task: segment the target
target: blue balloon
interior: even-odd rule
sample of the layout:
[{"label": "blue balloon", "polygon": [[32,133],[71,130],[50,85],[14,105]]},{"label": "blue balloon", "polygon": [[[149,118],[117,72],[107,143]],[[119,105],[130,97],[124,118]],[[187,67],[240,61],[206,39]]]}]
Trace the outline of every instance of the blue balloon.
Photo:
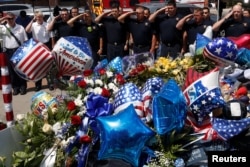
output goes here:
[{"label": "blue balloon", "polygon": [[103,117],[98,117],[97,120],[101,133],[100,136],[101,142],[101,146],[100,150],[98,154],[98,159],[106,159],[110,158],[123,159],[131,164],[135,167],[139,165],[139,159],[146,142],[155,135],[155,132],[153,131],[147,126],[143,123],[137,115],[133,106],[134,105],[130,105],[129,107],[115,115]]},{"label": "blue balloon", "polygon": [[122,59],[119,57],[117,57],[112,60],[110,62],[107,67],[109,69],[114,70],[115,73],[122,73]]},{"label": "blue balloon", "polygon": [[250,50],[245,48],[240,48],[242,49],[239,49],[236,57],[235,62],[240,65],[245,65],[250,66]]},{"label": "blue balloon", "polygon": [[202,55],[204,49],[206,45],[210,42],[211,42],[211,39],[203,35],[198,33],[196,37],[196,43],[195,48],[196,46],[195,51],[195,55]]},{"label": "blue balloon", "polygon": [[180,130],[183,128],[186,117],[187,107],[186,101],[182,92],[175,80],[171,79],[163,86],[163,87],[160,92],[156,95],[154,96],[152,105],[153,109],[153,118],[154,126],[158,134],[162,135],[167,133],[175,129],[176,130]]}]

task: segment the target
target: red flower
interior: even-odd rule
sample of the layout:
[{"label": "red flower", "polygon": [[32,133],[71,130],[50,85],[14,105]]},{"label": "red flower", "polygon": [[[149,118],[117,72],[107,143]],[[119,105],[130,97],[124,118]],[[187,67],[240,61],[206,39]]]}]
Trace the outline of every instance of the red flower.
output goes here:
[{"label": "red flower", "polygon": [[85,87],[86,89],[87,83],[83,80],[82,80],[78,82],[78,85],[79,87],[84,89]]},{"label": "red flower", "polygon": [[91,70],[85,70],[83,73],[84,76],[87,77],[91,75],[92,75],[93,71]]},{"label": "red flower", "polygon": [[106,72],[106,70],[104,69],[100,69],[99,72],[100,75],[104,75]]},{"label": "red flower", "polygon": [[71,124],[74,125],[80,125],[82,122],[81,117],[77,115],[72,115],[71,118]]},{"label": "red flower", "polygon": [[0,123],[0,130],[2,130],[8,127],[7,126],[7,125],[3,123]]},{"label": "red flower", "polygon": [[67,109],[70,111],[72,111],[76,109],[76,105],[75,105],[74,101],[69,101],[67,104]]},{"label": "red flower", "polygon": [[91,137],[87,135],[83,135],[85,136],[80,137],[80,143],[84,144],[85,143],[91,143],[92,141]]},{"label": "red flower", "polygon": [[138,74],[138,73],[136,69],[132,69],[129,73],[130,76],[134,76]]},{"label": "red flower", "polygon": [[143,72],[146,68],[147,67],[141,64],[139,64],[136,69],[137,69],[138,74],[139,73]]},{"label": "red flower", "polygon": [[102,92],[101,95],[105,97],[110,97],[110,93],[106,88],[102,88]]},{"label": "red flower", "polygon": [[122,85],[126,82],[125,81],[123,77],[123,75],[119,74],[116,75],[117,82],[121,85]]}]

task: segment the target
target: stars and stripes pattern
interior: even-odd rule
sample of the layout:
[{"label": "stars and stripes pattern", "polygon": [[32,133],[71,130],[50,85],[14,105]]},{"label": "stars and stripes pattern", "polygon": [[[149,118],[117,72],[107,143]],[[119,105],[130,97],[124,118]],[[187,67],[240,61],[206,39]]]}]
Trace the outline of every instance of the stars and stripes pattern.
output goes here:
[{"label": "stars and stripes pattern", "polygon": [[17,50],[14,54],[11,59],[11,61],[14,65],[16,71],[20,76],[21,77],[27,80],[36,81],[41,79],[46,76],[47,73],[50,69],[52,65],[53,59],[51,53],[47,47],[43,44],[39,42],[37,42],[32,39],[30,39],[30,40],[26,42],[20,47]]},{"label": "stars and stripes pattern", "polygon": [[221,38],[216,38],[212,41],[208,43],[204,49],[203,54],[206,57],[218,63],[219,64],[233,64],[236,57],[238,51],[237,46],[235,43],[228,39],[228,38],[223,37]]},{"label": "stars and stripes pattern", "polygon": [[249,128],[250,128],[250,118],[248,117],[249,118],[245,118],[238,120],[229,120],[218,118],[213,118],[212,121],[212,125],[213,129],[217,132],[220,137],[225,140],[228,140],[233,137],[236,136],[245,130]]},{"label": "stars and stripes pattern", "polygon": [[154,77],[147,80],[144,85],[141,92],[142,92],[142,96],[144,108],[144,114],[146,118],[146,121],[149,122],[152,120],[152,100],[155,94],[159,93],[159,92],[162,87],[164,83],[163,79],[158,77]]},{"label": "stars and stripes pattern", "polygon": [[84,70],[86,70],[90,69],[93,63],[92,54],[91,48],[86,38],[80,37],[69,36],[67,37],[63,37],[58,40],[52,51],[52,53],[55,59],[59,72],[59,76],[69,76],[81,74]]},{"label": "stars and stripes pattern", "polygon": [[12,85],[11,87],[9,72],[7,64],[7,59],[5,54],[4,53],[0,53],[0,58],[1,76],[1,83],[3,99],[4,107],[6,116],[7,126],[9,127],[13,125],[14,121],[14,117],[12,103]]},{"label": "stars and stripes pattern", "polygon": [[136,112],[138,116],[142,117],[144,116],[143,109],[142,95],[139,89],[135,84],[131,83],[127,83],[120,88],[115,96],[114,103],[114,112],[117,113],[123,110],[129,106],[132,103],[135,108]]}]

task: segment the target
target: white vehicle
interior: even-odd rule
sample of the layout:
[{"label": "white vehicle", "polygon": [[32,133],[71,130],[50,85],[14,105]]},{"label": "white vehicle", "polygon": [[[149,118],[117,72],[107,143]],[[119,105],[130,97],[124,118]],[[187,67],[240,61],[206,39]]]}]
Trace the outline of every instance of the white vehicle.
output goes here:
[{"label": "white vehicle", "polygon": [[12,12],[13,13],[17,16],[18,16],[21,10],[25,10],[27,12],[32,12],[33,10],[33,9],[32,5],[28,4],[4,4],[0,5],[0,10],[4,12],[4,13],[8,12]]},{"label": "white vehicle", "polygon": [[176,0],[177,3],[179,3],[192,4],[198,7],[204,7],[205,1],[206,0]]}]

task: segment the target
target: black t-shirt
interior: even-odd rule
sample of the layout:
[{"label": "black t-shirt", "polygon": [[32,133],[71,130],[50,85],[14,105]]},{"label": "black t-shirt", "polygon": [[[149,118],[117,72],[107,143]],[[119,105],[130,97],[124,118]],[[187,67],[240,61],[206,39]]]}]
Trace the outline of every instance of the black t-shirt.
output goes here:
[{"label": "black t-shirt", "polygon": [[107,39],[107,42],[111,44],[115,43],[120,44],[124,44],[126,41],[126,37],[127,29],[125,25],[126,24],[121,23],[115,18],[111,16],[106,16],[108,17],[104,17],[101,19],[101,23],[104,25]]},{"label": "black t-shirt", "polygon": [[77,35],[78,36],[87,38],[87,39],[90,44],[92,49],[94,50],[98,50],[99,48],[99,40],[101,36],[102,38],[101,30],[100,32],[100,27],[96,24],[92,22],[91,25],[87,25],[86,23],[82,22],[75,22],[74,25]]},{"label": "black t-shirt", "polygon": [[59,39],[60,37],[73,36],[75,35],[74,30],[75,29],[71,27],[66,23],[68,22],[59,21],[57,22],[55,22],[53,28],[54,31],[56,31],[56,38]]},{"label": "black t-shirt", "polygon": [[230,19],[226,21],[221,25],[220,30],[225,30],[225,36],[227,37],[229,36],[236,37],[246,33],[250,33],[250,19],[245,17],[242,17],[244,18],[240,21],[235,21],[234,19]]},{"label": "black t-shirt", "polygon": [[137,45],[145,45],[143,46],[151,45],[152,39],[152,35],[155,34],[154,27],[153,29],[153,24],[151,23],[146,19],[142,21],[138,21],[137,19],[133,19],[129,18],[125,20],[128,25],[128,29],[129,31],[132,35],[134,44]]},{"label": "black t-shirt", "polygon": [[178,30],[176,27],[177,22],[183,17],[182,15],[177,13],[175,16],[171,17],[165,14],[158,15],[155,20],[156,30],[159,34],[162,42],[165,43],[170,43],[174,44],[175,43],[180,43],[182,39],[182,31]]},{"label": "black t-shirt", "polygon": [[189,20],[184,26],[184,30],[188,31],[187,32],[187,37],[188,45],[191,44],[193,44],[195,42],[197,34],[200,33],[198,34],[203,34],[208,26],[212,26],[211,22],[208,22],[204,20],[202,23],[198,24],[192,19],[193,20]]}]

